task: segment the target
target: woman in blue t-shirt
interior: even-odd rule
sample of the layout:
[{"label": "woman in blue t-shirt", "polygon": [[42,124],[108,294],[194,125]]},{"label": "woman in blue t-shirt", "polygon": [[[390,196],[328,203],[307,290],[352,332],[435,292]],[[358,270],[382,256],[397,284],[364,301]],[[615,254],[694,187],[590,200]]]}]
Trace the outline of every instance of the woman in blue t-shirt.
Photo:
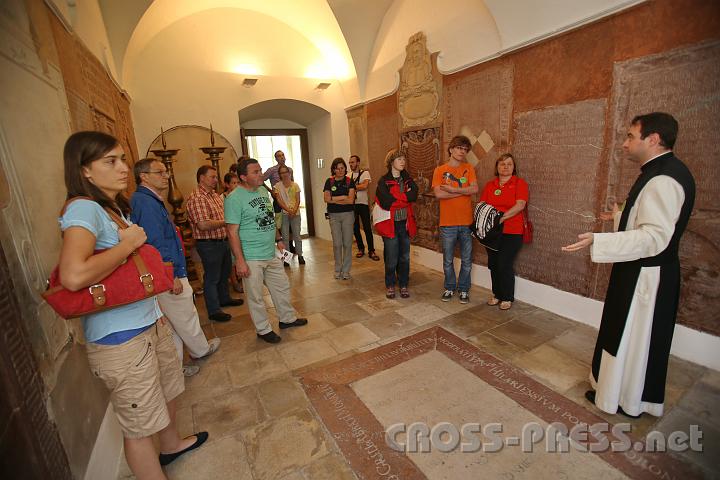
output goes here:
[{"label": "woman in blue t-shirt", "polygon": [[350,280],[350,271],[352,259],[352,245],[354,220],[355,183],[346,175],[347,167],[343,158],[338,157],[334,159],[331,165],[332,176],[325,181],[324,188],[324,200],[327,204],[327,210],[330,223],[335,264],[334,279]]},{"label": "woman in blue t-shirt", "polygon": [[[209,437],[206,431],[183,439],[179,437],[175,421],[175,398],[184,391],[184,379],[167,320],[163,317],[157,299],[153,297],[83,317],[83,327],[87,343],[88,360],[93,374],[104,381],[111,393],[111,400],[124,436],[124,450],[128,464],[137,478],[165,478],[161,468],[184,453],[200,446]],[[67,290],[78,291],[98,283],[111,274],[136,249],[145,243],[146,237],[143,228],[129,223],[129,203],[120,193],[127,188],[130,172],[123,148],[115,138],[105,133],[85,131],[71,134],[64,147],[64,164],[68,203],[59,220],[64,235],[59,264],[60,281]],[[110,209],[122,217],[129,226],[121,229],[107,213]],[[159,433],[160,456],[155,450],[152,440],[154,433]]]}]

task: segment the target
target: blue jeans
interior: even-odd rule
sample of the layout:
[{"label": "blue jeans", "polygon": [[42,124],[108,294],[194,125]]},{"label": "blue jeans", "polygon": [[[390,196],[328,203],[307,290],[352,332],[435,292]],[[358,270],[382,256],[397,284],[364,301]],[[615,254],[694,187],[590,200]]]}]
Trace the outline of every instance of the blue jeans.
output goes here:
[{"label": "blue jeans", "polygon": [[[472,251],[472,239],[469,226],[440,226],[440,232],[443,254],[444,288],[451,291],[469,292],[471,283]],[[459,242],[461,263],[460,272],[456,283],[456,278],[454,266],[454,251],[457,243]]]},{"label": "blue jeans", "polygon": [[410,250],[410,240],[406,226],[406,221],[395,221],[395,238],[383,237],[384,249],[385,275],[385,285],[389,288],[394,288],[396,283],[396,276],[400,288],[407,288],[409,280]]},{"label": "blue jeans", "polygon": [[228,279],[232,268],[230,250],[228,240],[218,242],[216,241],[196,241],[196,248],[202,262],[204,273],[204,294],[207,312],[210,315],[221,311],[221,305],[230,302],[231,298],[229,291]]}]

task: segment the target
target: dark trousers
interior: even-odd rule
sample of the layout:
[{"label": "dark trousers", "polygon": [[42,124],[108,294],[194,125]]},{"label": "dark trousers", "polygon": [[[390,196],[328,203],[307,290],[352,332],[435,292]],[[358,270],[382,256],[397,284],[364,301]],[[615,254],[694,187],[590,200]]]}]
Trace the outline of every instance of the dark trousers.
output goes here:
[{"label": "dark trousers", "polygon": [[515,283],[513,266],[517,255],[523,243],[522,238],[522,234],[502,234],[499,251],[494,251],[487,248],[488,260],[488,267],[491,271],[492,289],[493,295],[501,301],[514,301],[514,287]]},{"label": "dark trousers", "polygon": [[221,304],[227,303],[231,300],[228,281],[232,267],[232,263],[228,241],[197,241],[196,248],[202,262],[204,273],[204,296],[208,315],[218,313],[221,309]]},{"label": "dark trousers", "polygon": [[372,230],[372,225],[370,219],[370,215],[369,206],[364,204],[355,204],[354,207],[355,214],[354,227],[354,235],[359,250],[365,252],[365,247],[360,230],[360,222],[362,220],[363,228],[368,246],[368,252],[374,252],[374,242]]},{"label": "dark trousers", "polygon": [[410,240],[406,226],[406,220],[401,221],[395,221],[395,238],[383,237],[384,249],[385,275],[385,283],[388,288],[396,286],[396,278],[400,288],[406,288],[409,282],[410,248]]}]

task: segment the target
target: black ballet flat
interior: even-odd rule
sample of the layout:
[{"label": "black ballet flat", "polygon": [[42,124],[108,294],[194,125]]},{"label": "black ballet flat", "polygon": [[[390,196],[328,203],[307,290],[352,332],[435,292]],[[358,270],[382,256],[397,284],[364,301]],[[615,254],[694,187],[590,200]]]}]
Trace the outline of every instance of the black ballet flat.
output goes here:
[{"label": "black ballet flat", "polygon": [[195,434],[196,440],[193,444],[181,451],[174,453],[167,454],[159,453],[159,462],[161,466],[165,466],[169,464],[184,454],[199,447],[207,440],[209,436],[208,432],[203,431]]}]

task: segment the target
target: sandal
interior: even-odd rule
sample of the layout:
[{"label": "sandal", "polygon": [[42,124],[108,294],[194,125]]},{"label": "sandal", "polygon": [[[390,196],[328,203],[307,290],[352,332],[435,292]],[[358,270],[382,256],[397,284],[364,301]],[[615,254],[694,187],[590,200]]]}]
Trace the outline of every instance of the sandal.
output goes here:
[{"label": "sandal", "polygon": [[371,252],[369,252],[368,256],[374,261],[379,261],[380,259],[380,257],[373,251]]},{"label": "sandal", "polygon": [[387,288],[386,293],[386,298],[390,299],[394,299],[396,295],[395,293],[395,289],[393,288]]},{"label": "sandal", "polygon": [[500,302],[497,298],[493,296],[492,298],[487,301],[487,305],[491,306],[495,306],[499,304]]},{"label": "sandal", "polygon": [[400,289],[400,294],[401,298],[409,298],[410,296],[410,292],[409,294],[408,288],[404,287]]},{"label": "sandal", "polygon": [[499,309],[502,310],[509,310],[512,306],[512,302],[510,301],[502,301],[501,303],[500,301]]},{"label": "sandal", "polygon": [[356,258],[360,258],[364,256],[364,251],[358,251],[356,255]]}]

